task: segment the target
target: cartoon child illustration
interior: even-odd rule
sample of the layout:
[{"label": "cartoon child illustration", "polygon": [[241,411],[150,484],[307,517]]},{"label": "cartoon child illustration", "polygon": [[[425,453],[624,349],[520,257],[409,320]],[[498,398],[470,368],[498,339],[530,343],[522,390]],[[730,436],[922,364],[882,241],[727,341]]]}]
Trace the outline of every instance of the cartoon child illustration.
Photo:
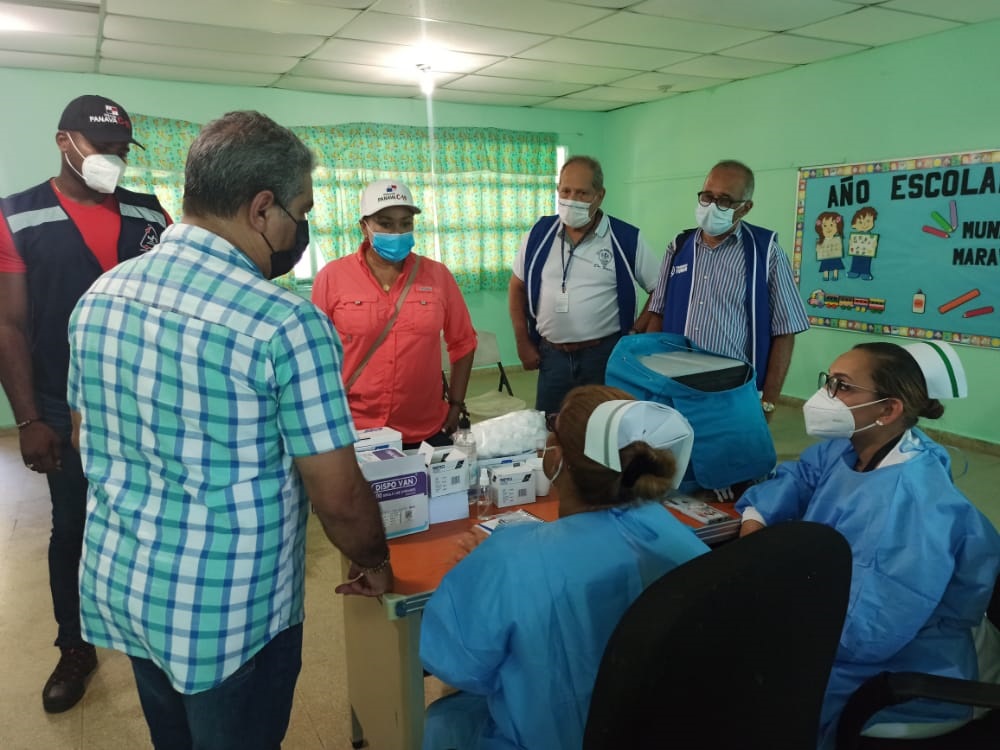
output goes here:
[{"label": "cartoon child illustration", "polygon": [[872,261],[876,255],[879,235],[872,231],[878,215],[876,209],[870,206],[865,206],[858,210],[854,215],[851,222],[852,230],[849,239],[848,253],[851,257],[851,264],[848,274],[849,278],[860,278],[864,280],[872,280],[871,267]]},{"label": "cartoon child illustration", "polygon": [[830,279],[837,280],[839,276],[839,271],[845,268],[842,260],[843,254],[843,234],[844,220],[841,214],[829,211],[820,213],[816,219],[815,226],[818,237],[816,247],[816,256],[820,263],[819,269],[825,281]]}]

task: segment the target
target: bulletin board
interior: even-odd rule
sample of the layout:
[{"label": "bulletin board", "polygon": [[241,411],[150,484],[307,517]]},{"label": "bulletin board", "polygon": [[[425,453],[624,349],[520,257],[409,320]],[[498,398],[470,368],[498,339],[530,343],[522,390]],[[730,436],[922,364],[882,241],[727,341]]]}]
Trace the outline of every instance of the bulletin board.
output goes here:
[{"label": "bulletin board", "polygon": [[1000,348],[1000,149],[874,162],[799,168],[793,270],[811,325],[865,333],[940,340],[979,347]]}]

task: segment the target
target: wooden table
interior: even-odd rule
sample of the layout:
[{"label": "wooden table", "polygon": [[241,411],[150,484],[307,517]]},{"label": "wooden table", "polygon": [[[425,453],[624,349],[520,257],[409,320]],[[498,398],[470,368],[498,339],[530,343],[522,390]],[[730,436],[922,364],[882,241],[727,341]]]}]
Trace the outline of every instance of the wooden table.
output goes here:
[{"label": "wooden table", "polygon": [[[458,537],[478,523],[474,518],[433,525],[429,530],[389,541],[395,579],[394,592],[377,599],[357,596],[344,596],[344,624],[349,702],[352,708],[352,739],[355,747],[361,747],[365,740],[371,750],[419,750],[422,743],[424,707],[424,677],[419,655],[420,628],[423,608],[443,577],[457,563]],[[555,491],[535,503],[517,506],[549,522],[558,518],[558,502]],[[697,524],[687,517],[674,513],[682,522],[697,529]],[[342,557],[341,568],[346,581],[349,562]],[[711,504],[731,508],[732,504]]]}]

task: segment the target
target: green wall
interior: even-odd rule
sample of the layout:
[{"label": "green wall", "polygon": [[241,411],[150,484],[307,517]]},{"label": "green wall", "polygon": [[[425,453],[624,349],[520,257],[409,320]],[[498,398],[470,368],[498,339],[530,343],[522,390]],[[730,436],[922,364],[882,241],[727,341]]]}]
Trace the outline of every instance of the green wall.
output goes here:
[{"label": "green wall", "polygon": [[[0,142],[5,144],[0,165],[0,196],[23,189],[56,174],[61,166],[54,139],[58,117],[68,100],[85,93],[99,93],[120,102],[129,112],[204,122],[232,109],[258,109],[286,125],[318,125],[360,121],[386,122],[409,125],[427,125],[427,110],[424,100],[387,99],[343,96],[257,88],[150,81],[109,76],[70,74],[0,68],[0,85],[10,102],[16,103],[0,125]],[[437,126],[477,126],[555,132],[559,142],[574,153],[601,152],[603,114],[511,107],[495,107],[435,102],[432,115]],[[496,332],[504,361],[517,362],[504,291],[468,295],[468,301],[475,326]],[[0,427],[13,425],[13,417],[6,399],[0,393]]]},{"label": "green wall", "polygon": [[[603,114],[436,103],[435,116],[438,125],[492,126],[556,132],[570,153],[593,153],[604,162],[608,194],[604,206],[611,212],[639,225],[657,248],[663,248],[674,233],[693,224],[694,197],[710,165],[720,158],[739,158],[752,166],[758,177],[752,221],[777,229],[790,252],[793,235],[797,167],[989,148],[1000,146],[1000,100],[993,93],[1000,69],[996,48],[1000,22],[989,22],[734,84]],[[81,93],[99,92],[121,101],[130,111],[201,121],[233,108],[258,108],[286,124],[329,124],[348,121],[377,121],[426,125],[426,110],[421,100],[387,100],[247,88],[145,81],[125,78],[0,69],[0,84],[17,105],[0,126],[6,146],[0,170],[0,192],[5,194],[43,180],[58,169],[58,156],[52,142],[58,114],[66,101]],[[948,404],[947,415],[934,426],[963,435],[1000,443],[992,408],[984,408],[981,394],[990,393],[1000,353],[961,347],[973,398]],[[815,390],[815,373],[852,345],[873,337],[816,328],[799,336],[784,393],[804,399]],[[517,364],[503,292],[472,294],[467,301],[477,326],[497,332],[505,363]],[[5,401],[0,404],[0,425],[12,423]]]},{"label": "green wall", "polygon": [[[993,21],[763,77],[609,113],[607,148],[601,155],[606,167],[608,187],[607,208],[642,227],[661,249],[679,230],[693,225],[695,197],[710,166],[722,157],[742,159],[755,170],[757,183],[750,221],[777,229],[786,252],[792,253],[797,167],[994,148],[1000,145],[1000,100],[993,92],[1000,68],[997,52],[1000,24]],[[959,351],[969,379],[970,399],[946,402],[946,415],[933,427],[992,442],[1000,442],[1000,427],[992,404],[1000,352],[960,346]],[[840,353],[872,336],[815,328],[798,336],[785,394],[805,399],[815,391],[817,374]]]}]

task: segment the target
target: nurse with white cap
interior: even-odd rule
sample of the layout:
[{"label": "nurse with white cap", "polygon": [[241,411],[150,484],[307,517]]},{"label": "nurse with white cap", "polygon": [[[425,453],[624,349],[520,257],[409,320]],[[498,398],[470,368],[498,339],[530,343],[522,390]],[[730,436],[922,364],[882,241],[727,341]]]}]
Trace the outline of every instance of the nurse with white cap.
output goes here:
[{"label": "nurse with white cap", "polygon": [[[944,342],[923,342],[906,346],[881,342],[861,344],[837,358],[819,378],[820,388],[803,406],[807,433],[827,439],[805,450],[798,461],[780,464],[773,478],[749,489],[736,505],[743,515],[742,536],[774,523],[800,519],[822,523],[837,529],[852,546],[853,568],[847,617],[827,689],[821,721],[820,749],[833,746],[837,721],[848,697],[868,678],[882,671],[918,671],[965,679],[980,679],[972,631],[981,623],[1000,569],[1000,534],[953,484],[948,453],[916,426],[918,418],[937,419],[945,412],[940,400],[967,396],[965,372],[955,350]],[[972,708],[919,700],[878,712],[867,732],[883,736],[929,736],[949,731],[972,718]]]},{"label": "nurse with white cap", "polygon": [[583,386],[568,392],[552,425],[542,466],[559,492],[559,519],[553,522],[501,526],[448,573],[428,603],[422,619],[420,653],[425,669],[460,691],[431,705],[425,723],[424,750],[456,748],[579,750],[595,678],[606,643],[623,613],[647,585],[678,565],[707,551],[707,547],[656,501],[677,485],[685,471],[693,437],[689,423],[676,411],[660,404],[634,401],[623,391],[605,386]]}]

